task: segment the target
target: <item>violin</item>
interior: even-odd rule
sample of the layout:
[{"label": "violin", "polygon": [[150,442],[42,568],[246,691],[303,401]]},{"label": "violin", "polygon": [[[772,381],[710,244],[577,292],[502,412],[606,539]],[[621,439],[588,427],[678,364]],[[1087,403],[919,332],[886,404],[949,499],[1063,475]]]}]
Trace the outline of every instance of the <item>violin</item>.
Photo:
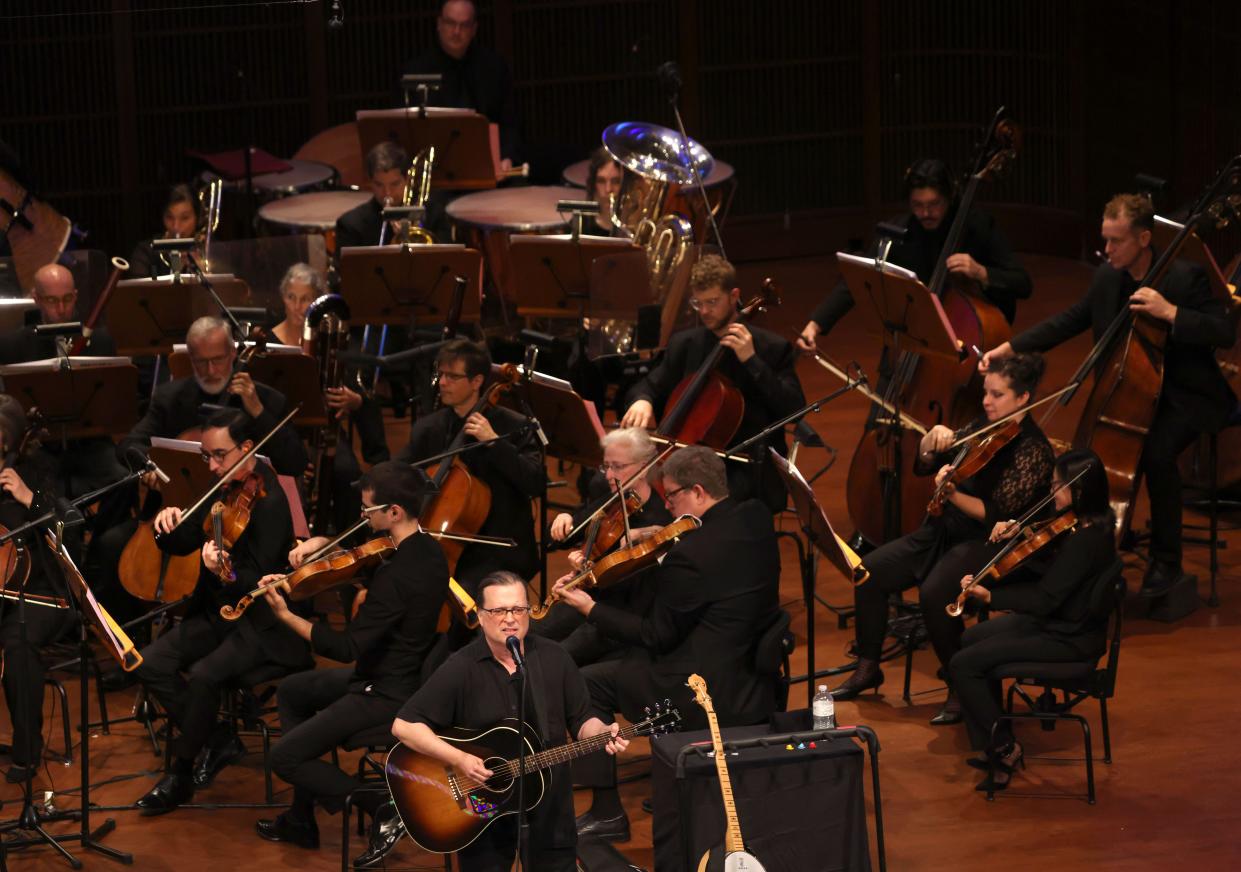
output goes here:
[{"label": "violin", "polygon": [[587,531],[582,551],[583,556],[589,560],[596,560],[602,557],[623,537],[627,536],[629,527],[628,520],[629,516],[640,510],[643,504],[641,498],[636,491],[630,490],[625,493],[624,500],[617,500],[595,517]]},{"label": "violin", "polygon": [[[657,436],[688,444],[699,444],[718,449],[726,447],[736,433],[744,414],[745,404],[741,393],[731,381],[715,370],[726,348],[717,343],[693,374],[682,379],[669,396],[663,418],[656,430]],[[766,278],[759,293],[739,309],[737,322],[780,304],[780,290],[772,279]]]},{"label": "violin", "polygon": [[[28,549],[19,547],[17,540],[11,539],[0,545],[0,588],[6,589],[11,585],[19,589],[23,587],[28,579],[31,568],[31,557]],[[26,425],[16,446],[11,447],[3,456],[3,469],[13,468],[19,459],[25,455],[44,435],[43,418],[38,408],[32,406],[26,413]],[[0,523],[0,535],[5,535],[10,531]]]},{"label": "violin", "polygon": [[[471,474],[458,454],[437,465],[431,476],[434,496],[424,508],[419,520],[422,527],[430,533],[454,533],[472,536],[480,530],[490,511],[491,501],[490,489],[485,483]],[[512,388],[518,381],[520,370],[515,364],[503,364],[497,368],[494,381],[481,394],[478,400],[466,416],[479,412],[498,401],[500,394]],[[440,540],[451,570],[464,549],[464,544],[446,536]],[[467,438],[463,426],[446,449],[450,452],[460,449]]]},{"label": "violin", "polygon": [[1064,533],[1073,531],[1078,525],[1078,520],[1074,512],[1070,510],[1042,524],[1022,528],[1021,535],[1015,536],[1013,540],[974,575],[969,584],[963,588],[956,601],[944,608],[950,617],[959,617],[963,612],[970,588],[988,579],[1000,579],[1014,571],[1026,560],[1054,541]]},{"label": "violin", "polygon": [[382,535],[354,548],[333,551],[305,563],[291,572],[268,580],[244,595],[235,606],[224,605],[220,609],[221,617],[229,621],[238,621],[255,600],[269,589],[276,588],[285,589],[291,601],[300,601],[311,598],[321,592],[351,581],[360,573],[372,567],[393,553],[397,548],[390,536]]},{"label": "violin", "polygon": [[992,430],[980,440],[969,440],[961,448],[933,493],[926,510],[929,514],[937,517],[941,515],[950,492],[950,488],[974,476],[990,463],[1002,448],[1011,442],[1021,433],[1021,423],[1019,418],[1011,418],[1000,427]]},{"label": "violin", "polygon": [[204,531],[212,537],[220,554],[221,566],[220,577],[232,582],[235,578],[227,553],[246,530],[250,522],[254,504],[267,495],[264,479],[257,471],[248,474],[245,479],[231,483],[226,499],[214,503],[208,518],[204,521]]},{"label": "violin", "polygon": [[[700,519],[691,515],[684,515],[636,545],[614,551],[596,562],[587,561],[581,571],[563,586],[562,591],[582,586],[605,588],[636,572],[652,565],[676,543],[682,535],[700,528],[702,524]],[[531,617],[538,620],[546,616],[552,605],[562,597],[554,588],[542,603],[531,608]]]}]

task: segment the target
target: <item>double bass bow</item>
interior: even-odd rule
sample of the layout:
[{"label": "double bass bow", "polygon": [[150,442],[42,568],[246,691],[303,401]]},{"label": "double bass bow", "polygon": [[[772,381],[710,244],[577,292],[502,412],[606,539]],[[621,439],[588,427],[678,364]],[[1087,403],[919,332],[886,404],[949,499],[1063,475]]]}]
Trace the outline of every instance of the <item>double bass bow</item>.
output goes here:
[{"label": "double bass bow", "polygon": [[[1092,449],[1099,457],[1107,472],[1111,505],[1116,517],[1116,533],[1118,541],[1128,529],[1140,476],[1136,474],[1162,391],[1164,356],[1170,326],[1124,304],[1070,380],[1074,389],[1082,384],[1088,374],[1095,371],[1095,380],[1078,424],[1073,442],[1075,447]],[[1152,287],[1165,276],[1196,227],[1210,223],[1221,229],[1241,217],[1241,154],[1229,161],[1190,210],[1189,215],[1169,245],[1155,258],[1137,287]],[[1071,391],[1060,402],[1065,406],[1073,395]]]},{"label": "double bass bow", "polygon": [[[852,458],[847,481],[847,506],[858,533],[877,545],[914,529],[922,523],[932,484],[914,476],[913,464],[917,454],[917,431],[889,426],[875,428],[864,433]],[[993,118],[962,193],[927,289],[939,300],[955,334],[965,348],[978,347],[991,348],[1010,337],[1009,325],[998,307],[986,300],[976,282],[951,274],[946,261],[961,248],[968,217],[981,182],[995,179],[1007,169],[1020,147],[1020,132],[1001,107]],[[892,375],[884,393],[886,407],[902,411],[918,421],[959,428],[973,418],[983,390],[973,358],[954,361],[920,356],[904,350],[894,362]]]}]

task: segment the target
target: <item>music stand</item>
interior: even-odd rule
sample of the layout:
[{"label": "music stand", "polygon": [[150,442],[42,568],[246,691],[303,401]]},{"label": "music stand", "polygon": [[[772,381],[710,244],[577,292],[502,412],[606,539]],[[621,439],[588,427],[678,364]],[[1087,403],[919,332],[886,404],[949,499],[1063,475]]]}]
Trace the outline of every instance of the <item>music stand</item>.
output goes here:
[{"label": "music stand", "polygon": [[444,320],[451,307],[456,275],[464,276],[468,281],[460,319],[462,323],[477,323],[480,317],[483,272],[481,252],[459,245],[402,245],[390,246],[347,247],[341,251],[340,271],[342,292],[349,304],[352,322],[362,324],[409,325],[420,319]]},{"label": "music stand", "polygon": [[[613,264],[627,255],[639,254],[645,266],[645,251],[628,239],[557,234],[553,235],[514,235],[508,241],[517,299],[517,315],[525,317],[554,318],[579,318],[594,314],[591,279],[597,259],[606,258]],[[633,317],[636,300],[631,286],[627,298],[613,311],[625,317]],[[642,287],[641,301],[649,301],[649,271]],[[624,295],[608,294],[608,301]]]},{"label": "music stand", "polygon": [[[265,354],[253,356],[246,370],[256,382],[267,385],[283,394],[289,407],[300,405],[300,410],[291,423],[296,427],[315,428],[327,426],[328,418],[322,392],[319,387],[318,362],[297,347],[268,343]],[[168,360],[169,374],[174,379],[188,377],[194,374],[187,346],[182,342],[174,345]],[[244,345],[253,346],[248,340]]]},{"label": "music stand", "polygon": [[[880,260],[837,252],[843,276],[858,306],[867,318],[869,331],[880,335],[894,362],[899,360],[902,353],[907,352],[956,363],[962,360],[962,344],[957,338],[939,298],[930,292],[912,271]],[[900,536],[901,522],[902,419],[897,415],[890,415],[887,426],[894,450],[894,462],[890,471],[883,473],[884,542]]]},{"label": "music stand", "polygon": [[[815,589],[817,574],[816,552],[823,555],[854,587],[864,582],[868,576],[860,558],[835,531],[808,483],[797,467],[769,446],[769,456],[786,487],[803,533],[810,548],[803,557],[803,595],[807,618],[807,671],[806,676],[808,699],[812,701],[815,689],[814,684],[818,677],[814,664],[815,632],[815,603],[818,599]],[[835,607],[825,603],[834,612],[840,613]]]},{"label": "music stand", "polygon": [[35,309],[35,304],[32,298],[0,298],[0,331],[11,331],[25,326],[27,314]]},{"label": "music stand", "polygon": [[[119,353],[131,356],[158,355],[170,352],[174,344],[183,340],[193,320],[206,315],[223,316],[210,294],[195,276],[181,275],[179,283],[170,278],[122,280],[118,283],[108,301],[106,321]],[[241,306],[249,302],[250,290],[246,283],[229,273],[206,276],[225,306]]]},{"label": "music stand", "polygon": [[17,398],[27,412],[36,405],[51,435],[63,443],[69,440],[100,436],[111,438],[129,433],[138,420],[138,370],[126,357],[69,357],[67,368],[59,358],[0,366],[0,376],[5,392]]},{"label": "music stand", "polygon": [[363,156],[382,141],[398,142],[411,157],[430,145],[435,147],[436,155],[431,184],[432,189],[461,190],[476,190],[496,187],[499,170],[499,148],[498,129],[484,116],[471,110],[428,107],[424,117],[418,108],[402,108],[379,110],[360,110],[356,112],[358,136]]},{"label": "music stand", "polygon": [[[1195,230],[1191,230],[1181,249],[1179,257],[1199,265],[1205,270],[1213,296],[1232,305],[1232,295],[1222,271],[1208,247]],[[1155,215],[1151,242],[1156,249],[1165,250],[1176,235],[1183,229],[1184,225],[1158,215]]]},{"label": "music stand", "polygon": [[[523,377],[514,390],[500,393],[498,404],[524,415],[529,414],[538,420],[547,439],[546,453],[561,460],[594,468],[602,462],[602,449],[599,443],[605,434],[595,406],[578,395],[567,381],[535,371],[528,374],[522,366]],[[493,373],[499,368],[493,365]]]}]

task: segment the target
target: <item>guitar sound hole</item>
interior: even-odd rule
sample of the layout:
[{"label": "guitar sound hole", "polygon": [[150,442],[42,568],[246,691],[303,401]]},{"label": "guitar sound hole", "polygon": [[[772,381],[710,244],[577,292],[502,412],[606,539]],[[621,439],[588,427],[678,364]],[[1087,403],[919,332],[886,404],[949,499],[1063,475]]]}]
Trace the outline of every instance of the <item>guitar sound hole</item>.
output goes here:
[{"label": "guitar sound hole", "polygon": [[[514,782],[513,777],[497,774],[493,774],[481,787],[480,789],[499,793],[507,791]],[[507,761],[501,757],[491,757],[484,760],[484,765],[494,773],[498,773],[501,767],[505,766]]]}]

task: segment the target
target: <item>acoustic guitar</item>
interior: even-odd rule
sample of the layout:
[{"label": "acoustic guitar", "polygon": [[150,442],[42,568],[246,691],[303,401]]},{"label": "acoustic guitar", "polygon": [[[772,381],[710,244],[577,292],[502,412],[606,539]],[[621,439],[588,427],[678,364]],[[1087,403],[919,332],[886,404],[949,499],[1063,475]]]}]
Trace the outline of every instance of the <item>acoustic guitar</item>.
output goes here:
[{"label": "acoustic guitar", "polygon": [[713,705],[705,680],[697,674],[692,674],[687,681],[688,686],[694,691],[695,701],[705,710],[712,739],[714,760],[720,782],[726,822],[725,841],[704,854],[698,865],[698,872],[765,872],[761,863],[746,850],[735,805],[731,784],[726,762],[726,755]]},{"label": "acoustic guitar", "polygon": [[[506,719],[482,731],[453,728],[437,734],[441,739],[479,757],[494,775],[481,784],[435,758],[414,751],[399,743],[389,752],[385,762],[385,777],[406,832],[422,849],[437,853],[451,853],[470,845],[497,819],[517,813],[519,728],[517,719]],[[545,769],[603,749],[612,736],[610,732],[545,750],[530,726],[523,731],[526,748],[525,802],[527,812],[540,803],[547,784]],[[670,731],[680,722],[680,713],[667,702],[646,710],[647,719],[619,731],[621,739]]]}]

